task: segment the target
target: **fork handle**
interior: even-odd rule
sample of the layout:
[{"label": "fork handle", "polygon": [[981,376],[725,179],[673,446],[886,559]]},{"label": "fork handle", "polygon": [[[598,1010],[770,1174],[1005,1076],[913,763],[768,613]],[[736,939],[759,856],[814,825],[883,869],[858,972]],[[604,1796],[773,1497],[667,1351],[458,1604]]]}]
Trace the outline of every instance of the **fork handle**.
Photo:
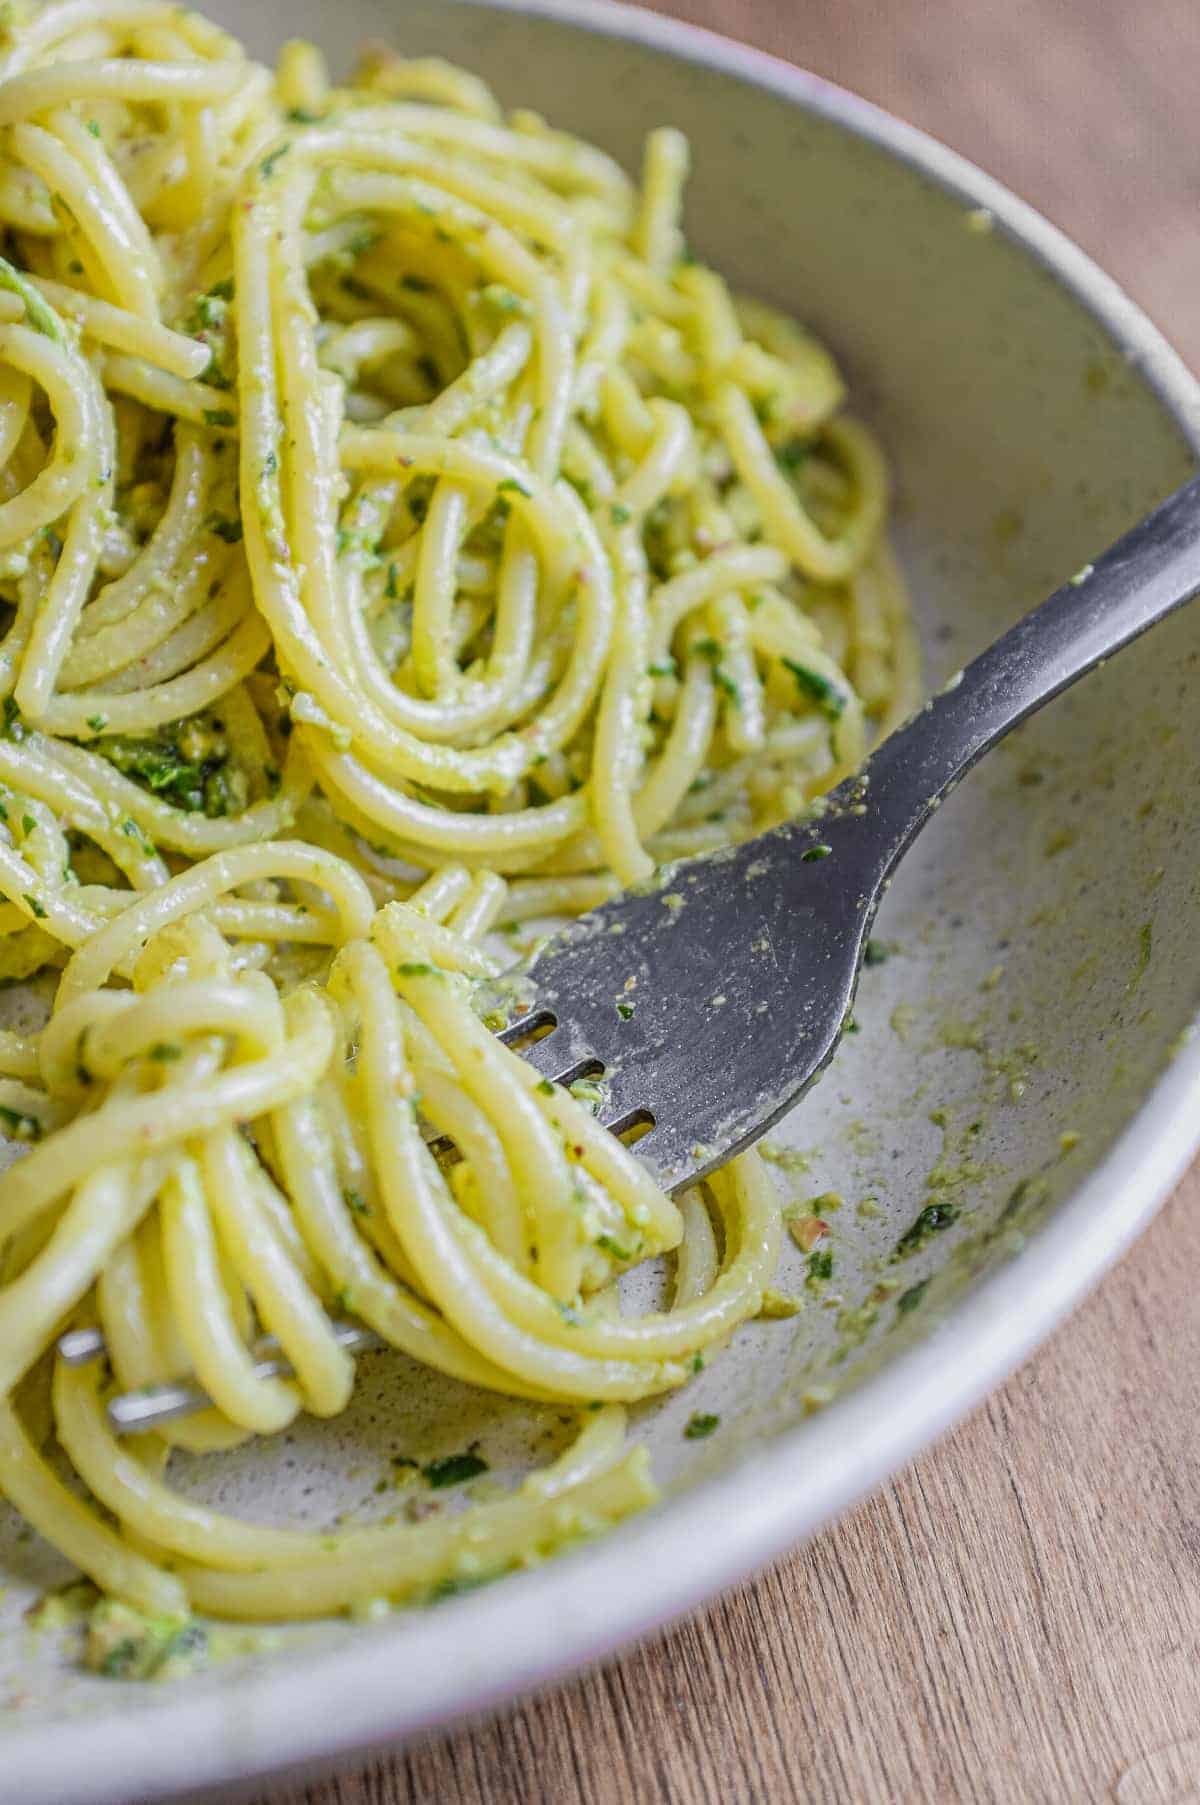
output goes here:
[{"label": "fork handle", "polygon": [[864,770],[875,846],[884,877],[945,796],[992,746],[1047,702],[1200,592],[1200,479],[1193,478],[1102,555],[984,651],[875,751]]}]

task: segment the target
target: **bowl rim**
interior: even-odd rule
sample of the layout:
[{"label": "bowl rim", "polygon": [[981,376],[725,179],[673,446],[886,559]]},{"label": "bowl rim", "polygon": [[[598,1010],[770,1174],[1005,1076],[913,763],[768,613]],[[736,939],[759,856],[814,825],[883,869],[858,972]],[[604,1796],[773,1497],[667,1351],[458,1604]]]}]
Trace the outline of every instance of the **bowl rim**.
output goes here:
[{"label": "bowl rim", "polygon": [[[0,1799],[50,1805],[69,1795],[80,1805],[128,1805],[131,1800],[196,1792],[265,1776],[310,1772],[484,1712],[669,1625],[808,1537],[944,1433],[1010,1373],[1083,1297],[1153,1217],[1200,1144],[1200,1017],[1107,1155],[1038,1234],[1036,1261],[1019,1256],[975,1286],[922,1341],[860,1384],[831,1411],[787,1430],[731,1469],[683,1491],[595,1544],[423,1617],[420,1670],[398,1672],[387,1651],[398,1626],[367,1629],[351,1645],[118,1713],[79,1719],[57,1738],[50,1719],[0,1734]],[[709,30],[613,0],[454,0],[466,9],[543,17],[667,53],[678,60],[733,75],[849,129],[974,208],[980,208],[1088,311],[1150,388],[1200,460],[1200,385],[1143,311],[1069,238],[995,179],[924,132],[827,80]]]}]

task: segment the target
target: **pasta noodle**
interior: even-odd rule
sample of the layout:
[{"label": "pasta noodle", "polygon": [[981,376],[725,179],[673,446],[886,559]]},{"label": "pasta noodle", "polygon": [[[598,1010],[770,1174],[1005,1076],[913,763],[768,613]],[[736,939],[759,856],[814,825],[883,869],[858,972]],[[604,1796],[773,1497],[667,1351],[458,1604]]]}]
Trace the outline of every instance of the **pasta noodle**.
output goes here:
[{"label": "pasta noodle", "polygon": [[[41,1030],[0,1030],[0,1121],[14,1147],[0,1181],[0,1491],[107,1595],[149,1618],[290,1618],[431,1596],[534,1560],[618,1520],[655,1497],[643,1450],[624,1448],[624,1407],[682,1386],[762,1305],[780,1251],[779,1201],[754,1152],[674,1202],[576,1094],[544,1081],[490,1032],[486,997],[505,960],[496,931],[587,909],[673,860],[759,833],[812,804],[915,704],[919,667],[906,596],[886,538],[887,472],[826,351],[800,327],[692,260],[682,230],[688,144],[671,128],[651,134],[639,185],[603,154],[524,111],[507,116],[477,78],[438,62],[375,51],[337,88],[312,46],[288,44],[272,73],[215,26],[162,0],[17,0],[0,33],[0,978],[54,990]],[[168,1482],[173,1450],[205,1455],[347,1407],[356,1367],[337,1330],[346,1317],[453,1380],[580,1413],[575,1446],[512,1492],[431,1518],[316,1534],[241,1522],[198,1505]],[[183,1378],[200,1384],[210,1406],[130,1442],[113,1432],[106,1395]],[[621,1275],[663,1255],[675,1277],[666,1307],[623,1314]],[[110,1368],[46,1359],[66,1324],[100,1329]],[[46,1401],[74,1486],[30,1427]],[[263,1373],[255,1344],[271,1335],[292,1376]]]}]

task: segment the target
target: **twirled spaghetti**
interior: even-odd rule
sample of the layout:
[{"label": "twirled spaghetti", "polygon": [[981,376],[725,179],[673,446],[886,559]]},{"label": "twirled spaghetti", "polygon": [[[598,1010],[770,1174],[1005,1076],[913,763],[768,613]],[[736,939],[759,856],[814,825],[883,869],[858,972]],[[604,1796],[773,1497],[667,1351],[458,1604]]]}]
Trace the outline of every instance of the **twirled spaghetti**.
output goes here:
[{"label": "twirled spaghetti", "polygon": [[[589,907],[662,864],[753,834],[807,807],[913,705],[918,668],[905,595],[885,539],[886,471],[827,354],[804,331],[689,258],[680,225],[687,144],[671,129],[652,134],[638,188],[601,152],[498,105],[477,79],[435,61],[376,52],[338,89],[309,45],[289,44],[270,73],[214,25],[159,0],[63,0],[6,8],[0,86],[0,978],[58,974],[39,1033],[0,1032],[0,1116],[20,1152],[0,1178],[0,1490],[103,1590],[150,1614],[285,1618],[423,1595],[527,1561],[617,1519],[654,1496],[641,1451],[623,1451],[622,1406],[683,1384],[761,1303],[779,1253],[779,1205],[754,1154],[676,1205],[579,1101],[499,1045],[480,1016],[480,986],[500,970],[492,930]],[[576,1448],[511,1495],[431,1520],[317,1536],[234,1521],[189,1502],[163,1476],[172,1448],[204,1453],[346,1408],[356,1376],[335,1324],[344,1315],[456,1380],[583,1412]],[[193,1374],[212,1408],[127,1444],[112,1432],[103,1395]],[[620,1274],[656,1255],[675,1256],[670,1308],[623,1316]],[[68,1322],[99,1325],[112,1376],[45,1358]],[[48,1397],[57,1442],[84,1490],[69,1488],[28,1426],[36,1394]],[[295,1377],[263,1376],[253,1343],[272,1334]]]}]

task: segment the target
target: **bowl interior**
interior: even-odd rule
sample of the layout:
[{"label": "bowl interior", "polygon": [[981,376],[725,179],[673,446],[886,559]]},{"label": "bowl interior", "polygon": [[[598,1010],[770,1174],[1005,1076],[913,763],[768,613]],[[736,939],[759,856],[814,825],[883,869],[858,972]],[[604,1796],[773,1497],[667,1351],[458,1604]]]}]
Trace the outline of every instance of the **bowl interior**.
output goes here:
[{"label": "bowl interior", "polygon": [[[793,1319],[752,1324],[683,1396],[634,1414],[663,1480],[680,1489],[735,1468],[753,1446],[803,1422],[933,1329],[980,1274],[1017,1255],[1035,1262],[1039,1227],[1101,1162],[1171,1057],[1200,999],[1198,866],[1185,829],[1200,815],[1200,742],[1187,730],[1186,697],[1200,659],[1200,610],[1185,611],[1015,736],[954,797],[903,868],[877,928],[890,957],[865,973],[856,1025],[826,1079],[776,1137],[794,1150],[777,1174],[791,1196],[837,1193],[834,1278],[821,1294],[805,1288],[802,1256],[791,1248],[780,1286],[805,1302]],[[646,129],[668,121],[688,132],[695,155],[687,224],[695,249],[751,290],[791,308],[833,345],[850,378],[853,404],[882,432],[896,475],[896,533],[917,606],[934,685],[1188,475],[1193,457],[1178,377],[1175,414],[1100,319],[1003,226],[978,213],[980,193],[946,186],[831,114],[828,92],[811,83],[804,104],[750,80],[749,65],[721,69],[543,15],[434,0],[261,3],[251,10],[210,1],[208,9],[266,56],[284,36],[312,35],[340,66],[351,43],[373,36],[472,65],[509,101],[534,107],[634,164]],[[365,1363],[363,1391],[344,1420],[299,1428],[270,1447],[181,1472],[181,1482],[235,1510],[313,1522],[376,1508],[375,1483],[406,1444],[448,1452],[479,1434],[496,1465],[546,1451],[563,1431],[558,1419],[465,1392],[387,1356]],[[45,1723],[68,1715],[79,1738],[111,1717],[159,1724],[190,1704],[63,1673],[61,1639],[22,1626],[29,1595],[64,1575],[0,1510],[0,1750],[7,1750],[0,1798],[60,1798]],[[286,1635],[295,1661],[370,1635],[399,1673],[422,1647],[424,1618],[404,1614],[371,1631],[342,1624]],[[187,1698],[239,1693],[242,1720],[279,1656],[261,1646],[193,1683]],[[953,1204],[958,1219],[908,1259],[894,1260],[897,1239],[929,1202]],[[719,1413],[723,1427],[703,1445],[683,1440],[680,1428],[694,1409]],[[119,1763],[80,1797],[125,1797]],[[484,1683],[478,1664],[463,1671],[461,1703]],[[164,1787],[174,1774],[168,1749],[154,1771]],[[793,1499],[797,1533],[807,1525],[803,1495]],[[519,1613],[522,1581],[504,1582]]]}]

